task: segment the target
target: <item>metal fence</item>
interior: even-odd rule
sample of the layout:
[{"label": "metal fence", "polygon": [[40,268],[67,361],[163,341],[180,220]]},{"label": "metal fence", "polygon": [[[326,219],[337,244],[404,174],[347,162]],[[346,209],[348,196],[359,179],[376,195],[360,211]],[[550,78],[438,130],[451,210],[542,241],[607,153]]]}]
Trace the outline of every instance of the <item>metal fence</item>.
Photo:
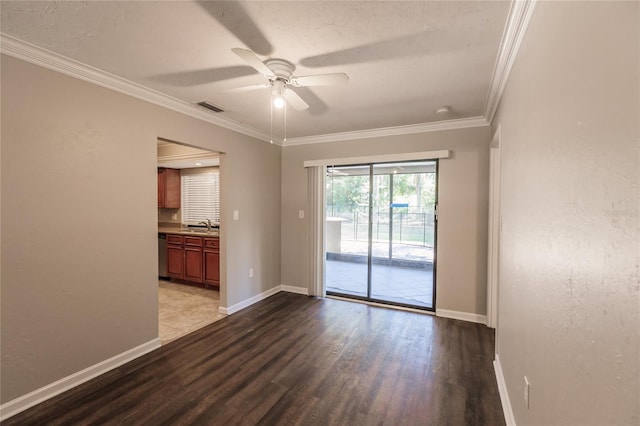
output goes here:
[{"label": "metal fence", "polygon": [[[429,246],[433,245],[434,229],[434,209],[432,205],[420,208],[406,208],[394,209],[393,213],[382,211],[373,211],[372,238],[374,242],[384,242],[391,241],[404,244],[422,246]],[[368,233],[369,215],[367,207],[363,206],[353,211],[333,211],[332,216],[344,219],[342,223],[341,235],[343,241],[368,241]],[[327,211],[331,211],[329,205]]]}]

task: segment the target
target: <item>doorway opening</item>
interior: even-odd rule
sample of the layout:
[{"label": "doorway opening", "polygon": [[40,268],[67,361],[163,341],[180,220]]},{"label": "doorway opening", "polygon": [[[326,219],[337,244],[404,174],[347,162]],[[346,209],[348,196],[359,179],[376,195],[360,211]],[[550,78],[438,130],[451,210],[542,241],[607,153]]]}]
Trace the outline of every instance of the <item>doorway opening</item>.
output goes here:
[{"label": "doorway opening", "polygon": [[219,237],[220,215],[220,153],[205,150],[158,138],[157,153],[158,179],[158,291],[159,337],[163,345],[227,316],[220,313],[220,244]]},{"label": "doorway opening", "polygon": [[326,231],[325,254],[325,286],[327,294],[381,303],[433,311],[435,307],[435,273],[436,257],[438,160],[385,163],[376,163],[327,167],[326,184],[325,227]]}]

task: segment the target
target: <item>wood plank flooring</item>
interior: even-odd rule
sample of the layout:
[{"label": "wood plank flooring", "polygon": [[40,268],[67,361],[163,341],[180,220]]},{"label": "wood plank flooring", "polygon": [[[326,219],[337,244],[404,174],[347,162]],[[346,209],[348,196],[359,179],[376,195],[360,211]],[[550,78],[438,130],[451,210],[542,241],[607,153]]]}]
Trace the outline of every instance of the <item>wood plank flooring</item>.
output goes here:
[{"label": "wood plank flooring", "polygon": [[314,298],[288,293],[279,293],[240,312],[216,322],[5,421],[3,425],[73,425],[96,424],[153,425],[371,425],[505,425],[492,365],[494,349],[494,331],[482,325],[338,300]]}]

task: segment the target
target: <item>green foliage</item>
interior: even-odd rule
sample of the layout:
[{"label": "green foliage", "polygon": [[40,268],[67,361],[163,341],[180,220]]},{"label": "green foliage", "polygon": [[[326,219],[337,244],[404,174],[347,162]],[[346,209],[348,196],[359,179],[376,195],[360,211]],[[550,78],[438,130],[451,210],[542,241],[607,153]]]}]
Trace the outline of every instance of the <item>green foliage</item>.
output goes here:
[{"label": "green foliage", "polygon": [[430,207],[435,203],[435,173],[416,173],[414,174],[397,174],[393,175],[393,202],[398,203],[408,203],[410,207],[416,209]]},{"label": "green foliage", "polygon": [[327,178],[327,204],[333,210],[326,213],[329,215],[343,211],[352,211],[356,209],[358,205],[368,205],[369,176],[336,176]]},{"label": "green foliage", "polygon": [[[436,193],[435,173],[398,173],[396,174],[378,174],[373,176],[372,198],[373,202],[373,239],[378,242],[389,241],[389,230],[393,229],[393,241],[407,244],[428,245],[433,244],[433,210]],[[327,176],[326,184],[327,208],[327,216],[338,216],[347,220],[341,226],[343,240],[359,240],[368,238],[369,204],[369,175]],[[408,208],[404,207],[395,207],[390,213],[390,203],[408,204]],[[392,182],[393,191],[389,191]]]},{"label": "green foliage", "polygon": [[[399,203],[408,203],[411,210],[420,211],[431,208],[435,202],[435,173],[413,173],[409,174],[393,174],[393,200],[390,200],[390,187],[391,175],[375,175],[373,192],[374,210],[378,210],[382,208],[387,208],[390,202]],[[361,176],[333,176],[327,178],[327,204],[331,210],[328,214],[333,215],[339,212],[352,212],[359,206],[367,206],[369,201],[368,197],[369,185],[369,175]]]}]

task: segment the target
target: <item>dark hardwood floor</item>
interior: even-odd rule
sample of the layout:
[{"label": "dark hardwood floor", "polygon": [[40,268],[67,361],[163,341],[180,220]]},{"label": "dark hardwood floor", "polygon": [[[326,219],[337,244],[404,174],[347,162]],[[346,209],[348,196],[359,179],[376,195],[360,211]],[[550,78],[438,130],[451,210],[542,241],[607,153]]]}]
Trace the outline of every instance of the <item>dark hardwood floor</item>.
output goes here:
[{"label": "dark hardwood floor", "polygon": [[492,364],[494,349],[494,332],[482,325],[337,300],[313,298],[289,293],[279,293],[240,312],[212,324],[9,419],[3,425],[67,425],[90,424],[163,425],[197,424],[202,425],[260,424],[325,425],[503,425],[504,421]]}]

